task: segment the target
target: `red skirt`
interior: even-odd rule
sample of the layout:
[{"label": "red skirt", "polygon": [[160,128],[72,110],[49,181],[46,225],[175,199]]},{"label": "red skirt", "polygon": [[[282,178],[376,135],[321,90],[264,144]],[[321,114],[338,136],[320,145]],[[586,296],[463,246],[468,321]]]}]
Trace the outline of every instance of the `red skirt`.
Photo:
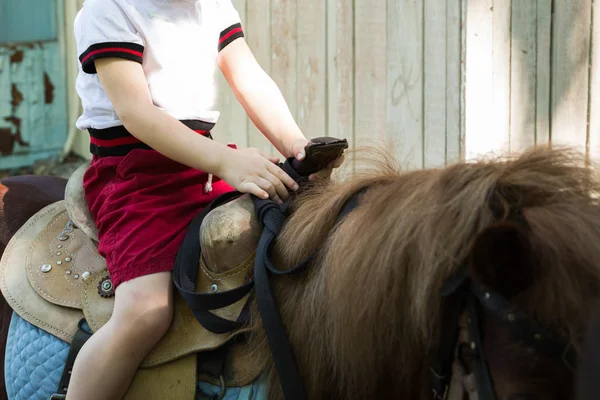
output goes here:
[{"label": "red skirt", "polygon": [[223,181],[213,177],[212,191],[205,193],[205,187],[208,177],[207,173],[193,169],[172,160],[154,150],[134,149],[124,156],[94,157],[84,177],[84,187],[87,201],[98,229],[99,252],[105,259],[115,288],[123,282],[142,276],[172,270],[175,258],[189,224],[196,214],[218,196],[235,189]]}]

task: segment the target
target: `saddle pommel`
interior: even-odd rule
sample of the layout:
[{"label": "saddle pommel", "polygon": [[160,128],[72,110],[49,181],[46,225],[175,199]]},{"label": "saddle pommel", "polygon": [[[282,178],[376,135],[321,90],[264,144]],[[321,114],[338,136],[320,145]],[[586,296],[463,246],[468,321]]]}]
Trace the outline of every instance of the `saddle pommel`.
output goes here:
[{"label": "saddle pommel", "polygon": [[204,220],[200,229],[200,238],[202,254],[205,264],[210,271],[216,274],[228,272],[248,260],[257,247],[261,231],[251,198],[246,194],[211,211]]}]

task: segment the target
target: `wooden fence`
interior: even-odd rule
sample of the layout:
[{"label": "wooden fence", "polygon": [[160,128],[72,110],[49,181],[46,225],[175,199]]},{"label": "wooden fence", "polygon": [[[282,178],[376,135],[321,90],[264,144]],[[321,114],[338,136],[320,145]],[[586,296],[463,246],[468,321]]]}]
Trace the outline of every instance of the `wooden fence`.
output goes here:
[{"label": "wooden fence", "polygon": [[[593,13],[593,0],[237,0],[233,1],[241,14],[248,41],[261,64],[279,85],[297,121],[307,136],[327,135],[347,138],[356,146],[371,138],[390,140],[408,167],[417,168],[441,165],[491,152],[513,152],[537,143],[569,144],[586,151],[593,159],[600,158],[600,120],[597,112],[600,86],[600,35],[599,12]],[[221,120],[216,129],[218,139],[270,150],[271,146],[260,136],[221,78]]]}]

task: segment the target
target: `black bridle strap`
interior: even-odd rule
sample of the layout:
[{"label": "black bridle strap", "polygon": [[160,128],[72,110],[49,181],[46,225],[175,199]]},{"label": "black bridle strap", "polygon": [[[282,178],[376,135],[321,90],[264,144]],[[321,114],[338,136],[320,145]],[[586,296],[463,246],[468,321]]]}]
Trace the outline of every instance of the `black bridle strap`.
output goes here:
[{"label": "black bridle strap", "polygon": [[468,282],[466,273],[462,274],[459,273],[450,278],[442,288],[441,293],[442,297],[448,297],[453,296],[448,300],[449,308],[448,313],[442,316],[440,346],[437,352],[430,353],[430,367],[432,374],[432,391],[434,400],[445,400],[450,386],[452,375],[452,365],[454,361],[456,345],[458,339],[460,318],[463,310],[466,305],[468,294]]},{"label": "black bridle strap", "polygon": [[567,341],[559,337],[534,319],[529,317],[524,311],[520,310],[506,298],[498,293],[488,290],[483,286],[473,282],[471,285],[471,291],[479,301],[482,307],[502,320],[509,329],[513,337],[521,341],[527,346],[554,359],[562,359],[566,363],[568,367],[573,368],[577,363],[575,355]]},{"label": "black bridle strap", "polygon": [[474,370],[477,386],[478,399],[485,400],[496,400],[495,391],[487,363],[485,357],[483,349],[483,341],[481,335],[481,322],[479,305],[476,297],[471,294],[468,297],[467,303],[468,321],[468,334],[472,352],[475,356],[474,359],[475,365]]}]

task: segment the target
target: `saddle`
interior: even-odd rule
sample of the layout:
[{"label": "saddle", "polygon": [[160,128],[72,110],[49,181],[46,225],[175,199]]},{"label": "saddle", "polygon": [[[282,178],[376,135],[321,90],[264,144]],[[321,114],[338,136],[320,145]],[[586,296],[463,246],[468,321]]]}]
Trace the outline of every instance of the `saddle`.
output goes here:
[{"label": "saddle", "polygon": [[[114,305],[114,292],[105,261],[97,252],[97,231],[83,194],[82,178],[88,164],[81,165],[69,180],[65,192],[65,200],[47,206],[32,217],[11,239],[0,262],[0,289],[9,304],[17,314],[30,323],[71,344],[81,327],[80,322],[83,318],[94,333],[110,319]],[[127,399],[194,399],[197,380],[229,386],[244,386],[255,380],[261,371],[250,357],[243,341],[231,340],[248,330],[246,326],[224,334],[209,332],[199,323],[179,293],[175,291],[174,317],[170,329],[143,361],[127,394]],[[232,289],[242,284],[252,272],[253,258],[260,234],[260,228],[250,196],[244,195],[213,210],[205,217],[200,229],[201,255],[198,265],[197,292],[207,292]],[[208,359],[215,358],[210,353],[229,343],[222,376],[213,376],[197,368],[197,360],[206,355]],[[247,300],[247,295],[239,304],[213,311],[221,317],[235,320]]]},{"label": "saddle", "polygon": [[[114,291],[106,263],[97,250],[97,231],[83,192],[83,176],[89,164],[85,162],[69,179],[63,200],[45,207],[27,221],[11,239],[0,261],[0,289],[6,300],[16,313],[31,324],[71,344],[71,350],[79,346],[110,319],[114,304]],[[261,367],[252,356],[244,338],[250,328],[245,323],[235,324],[246,310],[251,292],[223,307],[211,310],[212,317],[232,323],[233,328],[220,333],[206,328],[180,293],[174,290],[174,316],[169,330],[142,362],[126,395],[127,400],[150,399],[194,399],[198,379],[223,387],[245,386],[255,381],[261,372]],[[200,249],[195,277],[190,283],[196,292],[203,294],[227,293],[248,284],[254,274],[254,261],[262,230],[251,195],[241,194],[223,202],[203,216],[199,231],[190,237],[198,238]],[[333,138],[316,138],[306,149],[307,158],[304,162],[288,159],[297,182],[302,184],[310,174],[323,168],[347,148],[347,141]],[[70,351],[61,383],[68,384],[69,372],[68,364],[74,362],[76,352]],[[59,388],[56,399],[63,398],[67,388]],[[92,332],[87,332],[83,325],[87,325]],[[191,266],[195,271],[196,257]]]}]

